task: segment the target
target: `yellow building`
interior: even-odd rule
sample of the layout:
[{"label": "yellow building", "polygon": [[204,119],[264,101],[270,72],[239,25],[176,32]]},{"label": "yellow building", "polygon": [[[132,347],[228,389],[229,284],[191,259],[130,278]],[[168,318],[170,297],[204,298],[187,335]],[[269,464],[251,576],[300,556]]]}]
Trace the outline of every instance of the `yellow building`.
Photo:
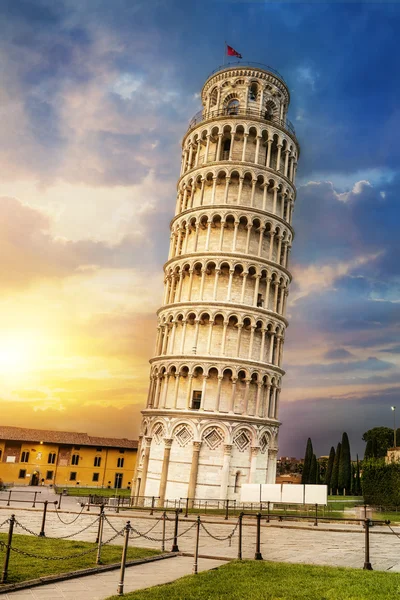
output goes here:
[{"label": "yellow building", "polygon": [[67,432],[20,428],[16,427],[0,426],[0,479],[4,484],[25,485],[55,485],[65,487],[93,487],[130,488],[136,463],[137,441],[114,438],[94,437],[84,433]]}]

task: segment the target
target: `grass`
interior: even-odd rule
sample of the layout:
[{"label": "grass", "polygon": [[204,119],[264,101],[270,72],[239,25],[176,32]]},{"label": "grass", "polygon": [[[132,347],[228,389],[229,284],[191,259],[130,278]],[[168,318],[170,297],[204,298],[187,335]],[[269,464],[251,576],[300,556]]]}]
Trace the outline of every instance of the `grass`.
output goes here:
[{"label": "grass", "polygon": [[[354,569],[248,561],[228,563],[215,570],[201,573],[195,576],[187,576],[172,583],[124,595],[124,600],[390,600],[396,597],[400,594],[400,574],[358,570]],[[108,600],[117,600],[117,595]]]},{"label": "grass", "polygon": [[[7,583],[14,583],[34,579],[45,576],[70,572],[95,566],[96,552],[76,558],[66,560],[49,561],[23,556],[11,551]],[[14,535],[12,545],[18,549],[44,557],[66,556],[79,553],[87,549],[93,548],[95,544],[86,542],[33,537],[24,535]],[[119,545],[110,545],[102,548],[101,556],[102,564],[120,563],[123,548]],[[130,547],[128,551],[128,559],[139,559],[159,554],[159,551],[149,549]],[[4,534],[0,534],[0,540],[6,542],[8,537]],[[4,558],[4,551],[0,554]],[[0,593],[2,587],[0,583]]]},{"label": "grass", "polygon": [[96,495],[106,497],[120,497],[129,498],[132,492],[128,489],[102,488],[71,487],[65,488],[58,486],[55,489],[56,493],[58,494],[62,493],[63,489],[67,489],[68,496],[76,496],[80,497],[83,496]]}]

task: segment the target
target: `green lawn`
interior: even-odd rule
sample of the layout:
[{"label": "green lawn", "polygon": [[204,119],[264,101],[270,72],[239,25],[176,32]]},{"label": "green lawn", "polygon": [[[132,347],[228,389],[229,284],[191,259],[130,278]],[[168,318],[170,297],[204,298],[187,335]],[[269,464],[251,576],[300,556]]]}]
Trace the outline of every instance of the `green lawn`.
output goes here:
[{"label": "green lawn", "polygon": [[[172,583],[124,595],[125,600],[392,600],[400,594],[400,574],[350,569],[262,562],[245,561],[229,563],[215,570],[185,577]],[[117,600],[117,595],[108,600]]]},{"label": "green lawn", "polygon": [[95,495],[107,497],[114,497],[121,496],[119,497],[129,498],[131,494],[131,491],[127,489],[121,489],[95,488],[75,487],[71,487],[67,488],[57,487],[55,490],[58,495],[64,490],[62,489],[67,489],[69,496],[84,496]]},{"label": "green lawn", "polygon": [[[70,572],[95,566],[96,552],[79,557],[66,560],[46,560],[26,557],[11,551],[7,583],[14,583],[37,578],[49,575]],[[78,553],[90,548],[94,548],[95,544],[87,542],[41,538],[39,539],[31,536],[19,535],[14,535],[12,545],[18,549],[43,557],[65,556]],[[104,546],[101,555],[102,564],[120,563],[121,558],[122,546]],[[136,559],[156,555],[160,552],[149,549],[130,547],[128,551],[128,559]],[[8,537],[4,534],[0,534],[0,540],[6,542]],[[0,551],[1,564],[3,564],[4,551]],[[0,583],[0,593],[2,587]]]}]

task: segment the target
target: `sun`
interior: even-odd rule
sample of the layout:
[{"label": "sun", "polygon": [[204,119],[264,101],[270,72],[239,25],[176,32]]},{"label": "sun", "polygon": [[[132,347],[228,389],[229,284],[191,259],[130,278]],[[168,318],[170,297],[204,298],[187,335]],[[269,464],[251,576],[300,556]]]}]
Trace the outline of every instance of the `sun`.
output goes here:
[{"label": "sun", "polygon": [[38,361],[41,342],[40,337],[27,332],[17,332],[0,336],[0,373],[3,377],[19,375],[20,376],[35,368]]}]

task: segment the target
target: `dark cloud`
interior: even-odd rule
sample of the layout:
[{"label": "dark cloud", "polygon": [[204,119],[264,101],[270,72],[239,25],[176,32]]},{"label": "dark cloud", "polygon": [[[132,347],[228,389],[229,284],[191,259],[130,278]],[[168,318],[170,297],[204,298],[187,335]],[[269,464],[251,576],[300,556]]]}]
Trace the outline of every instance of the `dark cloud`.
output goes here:
[{"label": "dark cloud", "polygon": [[327,352],[323,355],[324,358],[328,360],[337,360],[349,358],[354,358],[354,355],[350,352],[343,348],[336,348],[338,349],[331,350]]}]

